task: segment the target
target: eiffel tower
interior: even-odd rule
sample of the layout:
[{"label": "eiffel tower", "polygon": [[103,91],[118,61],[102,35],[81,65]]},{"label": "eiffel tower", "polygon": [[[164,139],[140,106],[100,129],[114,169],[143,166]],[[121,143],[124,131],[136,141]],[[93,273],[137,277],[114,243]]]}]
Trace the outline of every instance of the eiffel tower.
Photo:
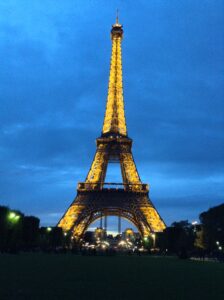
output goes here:
[{"label": "eiffel tower", "polygon": [[[111,33],[112,45],[112,49],[109,80],[108,94],[103,126],[101,136],[96,139],[97,149],[90,169],[84,182],[78,183],[77,194],[74,200],[57,225],[65,231],[71,232],[73,237],[78,241],[82,238],[89,225],[96,220],[108,216],[116,216],[127,219],[136,226],[142,237],[146,237],[156,232],[162,232],[165,228],[165,224],[149,198],[149,189],[148,185],[142,183],[135,164],[132,153],[132,139],[128,136],[125,118],[123,94],[122,75],[122,67],[121,44],[123,37],[123,28],[116,17],[116,22],[112,27]],[[107,168],[109,161],[120,164],[123,183],[106,183],[105,180]]]}]

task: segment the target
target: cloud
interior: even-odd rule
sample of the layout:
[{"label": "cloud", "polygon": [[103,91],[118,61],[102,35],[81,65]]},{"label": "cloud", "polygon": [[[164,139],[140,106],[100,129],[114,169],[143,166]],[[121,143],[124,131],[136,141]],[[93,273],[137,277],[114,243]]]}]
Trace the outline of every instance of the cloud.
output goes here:
[{"label": "cloud", "polygon": [[[95,3],[84,3],[80,1],[67,1],[63,4],[50,1],[10,1],[0,4],[2,13],[0,38],[2,42],[0,46],[1,63],[0,74],[0,99],[1,103],[0,118],[0,190],[1,203],[41,217],[46,224],[55,221],[74,199],[76,183],[84,180],[95,152],[94,139],[100,135],[103,120],[107,90],[111,47],[109,27],[114,22],[116,7],[120,8],[124,30],[123,53],[124,91],[128,132],[134,141],[133,152],[141,178],[145,182],[151,185],[151,197],[164,219],[171,222],[177,219],[196,218],[201,211],[222,201],[223,189],[224,142],[223,131],[224,126],[223,53],[223,5],[223,1],[200,3],[175,1],[168,3],[164,1],[131,3],[117,1],[106,4],[100,0]],[[100,5],[102,12],[97,11]]]}]

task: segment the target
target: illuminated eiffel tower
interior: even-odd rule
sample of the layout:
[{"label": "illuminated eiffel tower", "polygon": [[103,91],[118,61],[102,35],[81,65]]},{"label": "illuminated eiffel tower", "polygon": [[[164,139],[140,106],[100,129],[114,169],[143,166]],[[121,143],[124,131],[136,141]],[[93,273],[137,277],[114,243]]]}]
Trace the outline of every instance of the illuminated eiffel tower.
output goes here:
[{"label": "illuminated eiffel tower", "polygon": [[[165,230],[165,224],[153,205],[149,198],[149,190],[148,185],[142,183],[135,164],[131,150],[132,146],[132,140],[128,137],[127,132],[124,109],[122,78],[122,68],[121,45],[123,34],[123,30],[117,19],[111,30],[112,48],[109,83],[107,102],[102,132],[101,136],[96,139],[97,149],[90,169],[86,178],[85,182],[78,183],[77,193],[76,197],[57,225],[64,230],[71,232],[74,238],[78,240],[82,237],[89,225],[96,220],[108,216],[116,216],[127,219],[135,225],[143,237],[148,236],[155,232],[159,232]],[[105,183],[107,167],[109,162],[112,162],[120,164],[123,181],[122,183]]]}]

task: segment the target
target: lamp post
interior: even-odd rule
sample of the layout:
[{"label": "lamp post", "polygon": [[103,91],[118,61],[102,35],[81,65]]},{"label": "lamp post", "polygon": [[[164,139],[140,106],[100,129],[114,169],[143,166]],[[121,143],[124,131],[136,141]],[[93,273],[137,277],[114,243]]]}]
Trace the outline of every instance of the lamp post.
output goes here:
[{"label": "lamp post", "polygon": [[8,215],[7,216],[8,228],[7,239],[6,244],[7,242],[7,248],[11,251],[18,251],[21,244],[21,229],[22,231],[21,224],[20,220],[22,216],[14,211],[9,211]]},{"label": "lamp post", "polygon": [[152,233],[153,244],[153,248],[155,248],[156,236],[156,234],[154,233]]}]

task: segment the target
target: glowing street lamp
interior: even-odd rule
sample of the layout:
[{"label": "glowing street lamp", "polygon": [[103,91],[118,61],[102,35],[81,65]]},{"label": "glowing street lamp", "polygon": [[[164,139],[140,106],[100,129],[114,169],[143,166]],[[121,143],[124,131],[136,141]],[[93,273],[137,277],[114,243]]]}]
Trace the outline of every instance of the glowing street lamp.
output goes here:
[{"label": "glowing street lamp", "polygon": [[49,232],[53,230],[52,229],[51,227],[47,227],[47,231]]},{"label": "glowing street lamp", "polygon": [[198,223],[198,221],[194,221],[190,224],[195,225],[199,224]]},{"label": "glowing street lamp", "polygon": [[17,215],[15,212],[11,211],[8,216],[9,221],[12,222],[16,222],[20,219],[20,215]]},{"label": "glowing street lamp", "polygon": [[153,240],[153,248],[155,248],[155,247],[156,234],[155,233],[151,233],[153,234],[151,235]]},{"label": "glowing street lamp", "polygon": [[10,212],[8,217],[9,217],[10,220],[14,219],[16,215],[14,212]]}]

